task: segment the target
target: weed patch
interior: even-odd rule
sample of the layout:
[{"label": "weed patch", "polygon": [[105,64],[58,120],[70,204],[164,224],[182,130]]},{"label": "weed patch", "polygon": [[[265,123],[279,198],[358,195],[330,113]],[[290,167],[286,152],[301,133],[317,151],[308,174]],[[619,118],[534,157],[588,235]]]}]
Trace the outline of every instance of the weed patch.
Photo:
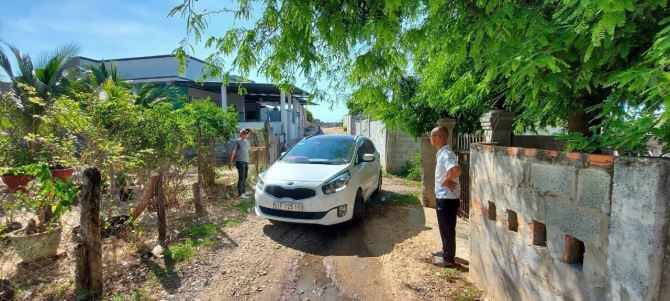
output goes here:
[{"label": "weed patch", "polygon": [[457,292],[453,296],[454,299],[458,301],[473,301],[477,300],[479,296],[479,292],[476,289],[472,288],[467,288],[466,290]]},{"label": "weed patch", "polygon": [[187,231],[187,236],[193,240],[209,238],[218,234],[220,230],[218,225],[212,223],[208,223],[200,226],[189,228]]},{"label": "weed patch", "polygon": [[241,224],[241,221],[233,219],[229,219],[224,221],[224,225],[227,227],[233,227],[237,226]]},{"label": "weed patch", "polygon": [[170,257],[176,262],[181,262],[189,259],[194,256],[197,249],[194,242],[189,238],[183,243],[175,244],[170,247],[168,252]]},{"label": "weed patch", "polygon": [[385,199],[385,202],[390,204],[397,205],[409,205],[416,204],[420,203],[420,201],[417,193],[414,193],[409,195],[401,194],[397,194],[390,196]]},{"label": "weed patch", "polygon": [[441,274],[441,277],[449,282],[453,282],[453,281],[461,278],[460,273],[457,269],[451,268],[447,268],[443,270]]},{"label": "weed patch", "polygon": [[253,197],[239,201],[236,205],[241,214],[246,214],[252,211],[251,210],[255,205],[255,199]]},{"label": "weed patch", "polygon": [[199,247],[209,247],[214,245],[215,243],[211,238],[219,233],[220,229],[218,225],[210,223],[194,227],[192,227],[186,230],[186,238],[183,242],[172,245],[169,249],[169,254],[175,262],[182,262],[194,256]]}]

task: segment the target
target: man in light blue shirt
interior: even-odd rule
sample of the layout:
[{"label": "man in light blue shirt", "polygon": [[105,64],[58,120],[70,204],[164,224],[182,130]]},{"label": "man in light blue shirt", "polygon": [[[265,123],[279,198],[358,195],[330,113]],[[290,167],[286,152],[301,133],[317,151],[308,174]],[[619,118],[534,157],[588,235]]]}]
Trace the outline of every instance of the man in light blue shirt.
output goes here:
[{"label": "man in light blue shirt", "polygon": [[439,229],[442,242],[442,252],[436,252],[432,255],[441,256],[444,260],[444,264],[438,264],[447,267],[451,267],[455,266],[455,256],[456,244],[455,237],[456,219],[460,202],[460,188],[459,177],[462,172],[457,157],[447,144],[449,133],[447,129],[443,127],[436,127],[431,132],[430,141],[432,146],[438,149],[436,156],[435,182],[436,204],[436,210]]}]

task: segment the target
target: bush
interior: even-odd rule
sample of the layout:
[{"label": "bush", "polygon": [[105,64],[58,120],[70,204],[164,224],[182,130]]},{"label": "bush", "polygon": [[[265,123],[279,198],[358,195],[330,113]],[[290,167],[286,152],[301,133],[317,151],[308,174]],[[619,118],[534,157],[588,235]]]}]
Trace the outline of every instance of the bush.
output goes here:
[{"label": "bush", "polygon": [[412,157],[411,161],[406,165],[405,172],[403,176],[403,178],[410,180],[416,181],[420,181],[421,179],[421,159],[420,154],[414,154]]}]

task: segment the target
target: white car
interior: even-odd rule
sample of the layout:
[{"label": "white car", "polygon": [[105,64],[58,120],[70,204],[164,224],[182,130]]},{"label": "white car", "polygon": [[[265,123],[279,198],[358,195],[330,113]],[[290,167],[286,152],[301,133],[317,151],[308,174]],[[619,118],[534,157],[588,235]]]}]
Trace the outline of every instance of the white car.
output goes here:
[{"label": "white car", "polygon": [[319,135],[302,139],[284,154],[266,171],[260,174],[255,190],[255,211],[257,215],[275,221],[329,225],[337,224],[349,221],[359,222],[363,219],[365,211],[365,202],[381,189],[382,177],[379,154],[370,140],[362,136],[340,135]]}]

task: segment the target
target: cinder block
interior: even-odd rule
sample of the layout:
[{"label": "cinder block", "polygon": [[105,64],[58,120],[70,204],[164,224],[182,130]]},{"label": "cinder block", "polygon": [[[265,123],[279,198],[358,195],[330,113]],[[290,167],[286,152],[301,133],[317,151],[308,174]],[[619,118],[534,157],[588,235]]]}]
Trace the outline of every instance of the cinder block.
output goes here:
[{"label": "cinder block", "polygon": [[561,231],[574,237],[586,243],[590,243],[600,246],[607,240],[607,216],[598,211],[577,208],[574,204],[555,201],[547,203],[547,208],[546,224],[547,228],[556,227]]},{"label": "cinder block", "polygon": [[587,244],[584,256],[583,267],[583,271],[585,279],[590,283],[592,287],[605,288],[607,277],[607,251],[589,244]]},{"label": "cinder block", "polygon": [[531,163],[530,180],[530,184],[540,193],[546,193],[555,196],[567,199],[573,199],[575,188],[576,170],[574,166],[556,165],[541,163]]},{"label": "cinder block", "polygon": [[514,156],[510,156],[507,154],[502,152],[498,152],[494,154],[495,158],[495,162],[497,165],[497,170],[503,171],[503,173],[499,175],[501,182],[506,183],[514,187],[520,186],[524,179],[524,165],[518,157]]},{"label": "cinder block", "polygon": [[559,229],[555,227],[546,227],[547,239],[547,249],[550,256],[554,259],[558,260],[562,260],[563,252],[565,248],[565,244],[564,233]]},{"label": "cinder block", "polygon": [[663,250],[668,233],[666,231],[669,221],[670,201],[670,161],[662,159],[644,158],[626,158],[616,157],[614,164],[612,198],[608,255],[608,262],[609,288],[607,298],[614,300],[620,300],[626,298],[633,300],[651,300],[660,294],[664,254]]},{"label": "cinder block", "polygon": [[611,197],[612,176],[606,170],[591,168],[579,170],[578,185],[579,205],[603,211],[605,214],[609,214]]}]

